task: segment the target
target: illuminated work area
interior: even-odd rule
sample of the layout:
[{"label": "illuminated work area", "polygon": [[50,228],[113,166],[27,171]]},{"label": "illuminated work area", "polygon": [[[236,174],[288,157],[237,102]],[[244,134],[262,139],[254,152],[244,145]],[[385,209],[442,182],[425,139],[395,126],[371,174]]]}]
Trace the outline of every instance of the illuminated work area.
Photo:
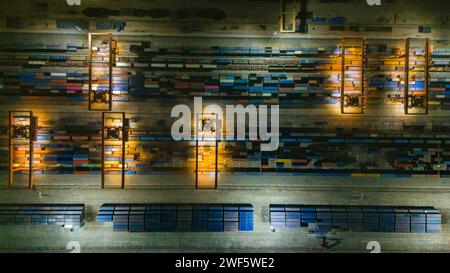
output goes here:
[{"label": "illuminated work area", "polygon": [[[291,0],[197,1],[81,0],[79,5],[68,1],[24,0],[0,2],[0,252],[67,252],[67,243],[77,241],[84,252],[184,251],[233,252],[368,252],[367,243],[377,241],[385,252],[450,252],[450,229],[448,223],[450,207],[450,41],[449,2],[444,0],[422,1],[358,1]],[[323,238],[336,242],[332,247],[323,246]]]}]

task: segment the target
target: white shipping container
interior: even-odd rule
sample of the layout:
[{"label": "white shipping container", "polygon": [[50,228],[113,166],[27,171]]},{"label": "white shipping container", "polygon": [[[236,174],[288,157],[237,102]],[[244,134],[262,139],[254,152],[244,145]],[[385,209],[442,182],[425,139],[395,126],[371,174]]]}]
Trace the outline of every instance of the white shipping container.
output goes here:
[{"label": "white shipping container", "polygon": [[171,68],[183,68],[183,64],[168,64],[168,67]]},{"label": "white shipping container", "polygon": [[68,75],[65,73],[55,73],[57,72],[53,73],[52,71],[51,76],[54,77],[65,77]]},{"label": "white shipping container", "polygon": [[151,67],[161,68],[165,68],[166,66],[166,64],[158,63],[153,63],[152,62]]},{"label": "white shipping container", "polygon": [[206,69],[217,69],[217,65],[211,64],[202,64],[202,67]]},{"label": "white shipping container", "polygon": [[44,65],[47,63],[44,61],[28,61],[28,64],[33,65]]},{"label": "white shipping container", "polygon": [[121,62],[117,62],[116,65],[118,67],[131,67],[131,63]]}]

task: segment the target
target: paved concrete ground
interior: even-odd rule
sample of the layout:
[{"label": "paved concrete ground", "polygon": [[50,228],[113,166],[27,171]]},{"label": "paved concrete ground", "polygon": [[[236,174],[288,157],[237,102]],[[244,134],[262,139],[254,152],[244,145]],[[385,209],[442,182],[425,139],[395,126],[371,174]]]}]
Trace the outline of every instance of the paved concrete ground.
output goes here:
[{"label": "paved concrete ground", "polygon": [[[155,8],[167,9],[173,13],[180,9],[187,8],[199,8],[214,7],[223,10],[227,16],[226,20],[219,21],[197,18],[189,20],[178,19],[173,15],[155,20],[147,17],[114,17],[120,19],[126,19],[125,31],[116,34],[128,34],[148,36],[152,35],[180,35],[199,36],[270,37],[309,38],[313,37],[338,38],[345,36],[355,36],[355,32],[350,30],[340,31],[330,31],[328,23],[315,23],[309,22],[308,34],[292,33],[282,33],[274,32],[279,29],[278,20],[280,14],[278,1],[259,1],[247,4],[240,1],[186,1],[152,1],[151,7],[143,1],[131,0],[124,1],[90,0],[85,0],[80,8],[67,6],[64,1],[54,2],[45,9],[40,9],[28,1],[22,1],[19,6],[15,2],[5,3],[5,8],[0,11],[1,15],[5,17],[20,17],[33,19],[32,23],[21,29],[8,28],[4,22],[0,22],[0,32],[49,33],[80,33],[97,30],[95,26],[95,21],[103,18],[85,17],[80,10],[89,7],[102,7],[118,10],[123,7],[142,9]],[[448,4],[443,0],[435,0],[431,3],[417,0],[410,0],[406,6],[403,2],[395,2],[383,3],[381,7],[369,6],[363,1],[355,1],[347,3],[332,4],[317,1],[308,1],[308,11],[312,11],[315,17],[323,17],[346,16],[346,25],[377,26],[388,26],[393,28],[391,32],[366,31],[364,35],[374,37],[388,39],[407,36],[414,37],[418,36],[448,38],[448,18],[444,8],[440,8]],[[73,18],[90,20],[90,30],[68,29],[58,29],[54,20],[62,16],[66,19]],[[432,34],[418,34],[417,25],[433,26]],[[69,10],[76,13],[70,15]]]},{"label": "paved concrete ground", "polygon": [[[261,187],[273,189],[273,188],[302,189],[316,188],[337,190],[344,189],[356,190],[361,188],[366,189],[379,189],[387,191],[404,190],[411,191],[418,190],[422,191],[431,190],[450,191],[450,178],[433,178],[427,177],[395,178],[366,176],[358,177],[332,177],[310,176],[301,176],[283,175],[271,173],[260,175],[234,174],[219,173],[218,180],[218,185],[220,189],[261,189]],[[195,176],[187,174],[163,174],[155,175],[126,175],[125,180],[126,188],[135,189],[139,188],[176,189],[190,189],[194,188],[195,182]],[[34,182],[37,189],[86,188],[99,188],[101,184],[101,179],[100,175],[34,175]],[[0,188],[7,188],[7,178],[5,174],[0,174]],[[111,186],[120,185],[120,180],[108,178],[114,176],[107,176]],[[26,183],[26,179],[19,179]]]},{"label": "paved concrete ground", "polygon": [[[89,181],[61,179],[56,176],[46,177],[47,183],[54,183],[53,187],[45,186],[38,179],[36,191],[3,188],[0,192],[0,202],[6,203],[21,202],[49,203],[70,202],[82,202],[86,204],[88,222],[84,227],[73,232],[55,227],[21,226],[0,226],[0,252],[22,251],[29,252],[68,252],[65,245],[70,241],[79,241],[83,252],[190,252],[197,251],[220,252],[368,252],[365,247],[369,241],[379,241],[383,252],[450,252],[450,229],[448,223],[450,208],[450,193],[448,185],[445,180],[402,179],[338,178],[332,179],[305,177],[278,177],[230,176],[222,178],[223,188],[218,190],[193,190],[188,182],[181,190],[155,184],[151,187],[137,187],[130,184],[129,189],[121,190],[110,189],[102,190],[95,187],[96,177],[88,176]],[[342,239],[341,243],[326,251],[320,247],[315,236],[308,233],[306,228],[298,230],[278,230],[274,233],[270,231],[268,206],[273,203],[292,204],[377,205],[413,205],[434,206],[443,212],[443,230],[441,234],[398,234],[337,232],[335,236]],[[110,202],[185,203],[251,203],[255,208],[255,232],[195,233],[124,233],[112,232],[112,224],[100,224],[95,222],[96,211],[101,204]],[[171,176],[170,183],[175,184],[187,181],[186,177]],[[146,176],[147,181],[160,181],[164,176],[159,177]],[[73,186],[76,181],[79,185]]]}]

